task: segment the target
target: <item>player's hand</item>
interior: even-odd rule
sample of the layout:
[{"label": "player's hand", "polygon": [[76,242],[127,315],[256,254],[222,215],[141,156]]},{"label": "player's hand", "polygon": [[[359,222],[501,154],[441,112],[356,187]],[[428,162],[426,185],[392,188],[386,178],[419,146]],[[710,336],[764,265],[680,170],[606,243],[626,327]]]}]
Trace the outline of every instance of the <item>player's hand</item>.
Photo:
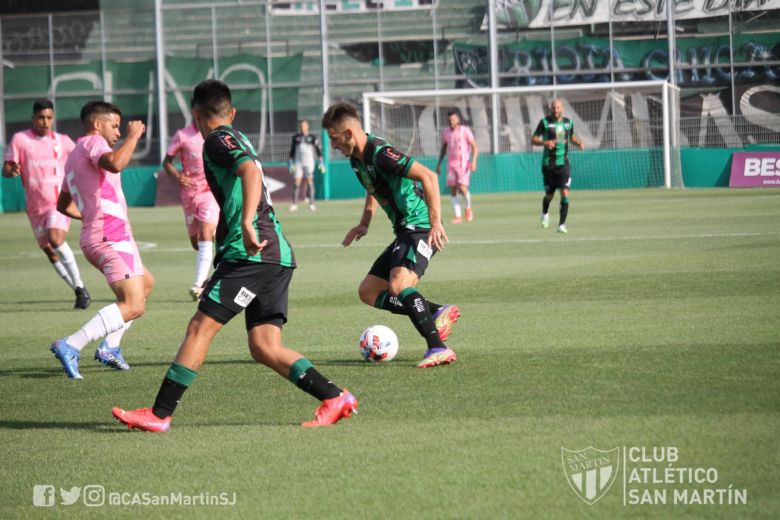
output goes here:
[{"label": "player's hand", "polygon": [[135,120],[127,122],[127,131],[126,129],[127,138],[140,138],[145,131],[145,127],[144,123],[140,121]]},{"label": "player's hand", "polygon": [[324,164],[320,161],[317,165],[317,169],[319,173],[324,175],[326,173],[326,169]]},{"label": "player's hand", "polygon": [[472,161],[471,164],[471,170],[470,170],[472,173],[476,171],[477,166],[477,162],[476,161]]},{"label": "player's hand", "polygon": [[585,145],[584,142],[580,141],[578,144],[578,146],[579,150],[583,150],[585,149]]},{"label": "player's hand", "polygon": [[549,141],[545,141],[545,146],[551,151],[555,149],[556,143],[554,140],[547,140]]},{"label": "player's hand", "polygon": [[354,241],[358,241],[364,236],[368,233],[368,225],[360,224],[349,230],[341,244],[343,247],[347,247]]},{"label": "player's hand", "polygon": [[448,243],[448,238],[444,230],[442,223],[439,221],[432,224],[428,239],[428,245],[435,248],[436,250],[441,251],[446,243]]},{"label": "player's hand", "polygon": [[12,177],[16,177],[20,175],[21,173],[20,164],[12,161],[7,161],[10,165],[10,176]]},{"label": "player's hand", "polygon": [[245,249],[248,256],[254,256],[260,252],[267,244],[269,240],[258,241],[255,228],[252,226],[247,227],[242,227],[242,236]]},{"label": "player's hand", "polygon": [[179,185],[186,188],[191,187],[193,184],[192,180],[188,175],[182,174],[176,178],[176,179]]},{"label": "player's hand", "polygon": [[292,160],[288,160],[288,173],[291,175],[293,175],[295,171],[295,169],[294,164]]}]

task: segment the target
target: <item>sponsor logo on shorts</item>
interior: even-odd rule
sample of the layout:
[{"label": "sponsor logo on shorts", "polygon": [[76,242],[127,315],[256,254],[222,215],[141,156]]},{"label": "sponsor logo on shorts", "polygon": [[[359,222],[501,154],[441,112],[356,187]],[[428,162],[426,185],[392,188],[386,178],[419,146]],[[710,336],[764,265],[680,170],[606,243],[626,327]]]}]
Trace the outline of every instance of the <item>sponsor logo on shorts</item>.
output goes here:
[{"label": "sponsor logo on shorts", "polygon": [[427,259],[430,260],[432,253],[432,249],[425,240],[420,240],[417,245],[417,251],[423,256]]},{"label": "sponsor logo on shorts", "polygon": [[253,300],[257,295],[244,287],[242,287],[234,299],[234,303],[244,308],[246,308]]}]

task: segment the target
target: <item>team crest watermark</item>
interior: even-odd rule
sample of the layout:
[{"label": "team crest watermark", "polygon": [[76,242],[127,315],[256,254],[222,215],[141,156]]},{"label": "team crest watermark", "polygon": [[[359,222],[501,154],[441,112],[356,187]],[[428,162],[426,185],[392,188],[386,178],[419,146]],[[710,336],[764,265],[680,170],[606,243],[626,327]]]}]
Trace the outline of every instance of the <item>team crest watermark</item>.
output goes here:
[{"label": "team crest watermark", "polygon": [[564,447],[560,448],[564,474],[574,492],[587,504],[592,505],[606,494],[616,479],[620,468],[620,447],[609,450],[601,450],[591,447],[580,450],[570,450]]}]

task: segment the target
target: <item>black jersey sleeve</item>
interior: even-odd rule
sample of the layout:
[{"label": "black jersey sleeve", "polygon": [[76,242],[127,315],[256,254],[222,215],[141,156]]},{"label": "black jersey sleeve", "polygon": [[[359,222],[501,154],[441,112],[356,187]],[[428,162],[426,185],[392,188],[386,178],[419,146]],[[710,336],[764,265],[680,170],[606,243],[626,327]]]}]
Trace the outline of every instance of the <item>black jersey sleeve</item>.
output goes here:
[{"label": "black jersey sleeve", "polygon": [[239,164],[252,158],[243,145],[231,132],[223,130],[217,130],[209,134],[204,143],[204,157],[217,166],[234,173]]},{"label": "black jersey sleeve", "polygon": [[543,119],[541,120],[540,120],[533,135],[536,136],[540,137],[544,135],[545,133],[545,128],[544,124],[545,120]]},{"label": "black jersey sleeve", "polygon": [[401,177],[406,177],[410,168],[414,161],[412,158],[398,151],[391,146],[385,146],[380,148],[375,152],[374,159],[375,168],[384,173]]}]

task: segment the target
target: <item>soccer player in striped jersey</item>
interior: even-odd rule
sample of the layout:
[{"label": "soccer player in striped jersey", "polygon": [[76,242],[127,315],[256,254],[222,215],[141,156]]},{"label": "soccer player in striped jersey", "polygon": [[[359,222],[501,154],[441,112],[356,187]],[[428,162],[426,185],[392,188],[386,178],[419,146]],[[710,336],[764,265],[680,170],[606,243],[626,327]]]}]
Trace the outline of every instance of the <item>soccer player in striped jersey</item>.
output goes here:
[{"label": "soccer player in striped jersey", "polygon": [[477,165],[478,149],[473,133],[470,128],[462,124],[459,113],[454,110],[448,113],[448,121],[451,127],[444,130],[442,136],[442,144],[438,163],[436,169],[436,175],[440,173],[441,164],[446,153],[447,156],[447,166],[446,185],[451,189],[451,200],[454,213],[453,224],[462,223],[462,215],[459,194],[463,196],[465,207],[465,213],[466,221],[473,221],[473,215],[471,194],[469,190],[471,172],[475,172]]},{"label": "soccer player in striped jersey", "polygon": [[358,408],[358,402],[348,390],[339,388],[317,371],[309,360],[299,353],[284,346],[282,342],[282,327],[287,320],[288,288],[296,264],[291,246],[283,234],[264,181],[262,167],[254,149],[245,135],[231,126],[236,113],[228,86],[218,80],[205,80],[195,87],[193,116],[205,140],[203,154],[206,177],[221,210],[217,234],[216,269],[204,290],[197,311],[190,321],[184,340],[162,383],[153,406],[130,411],[115,407],[112,411],[115,418],[132,428],[158,432],[167,431],[176,406],[204,363],[211,341],[227,322],[243,311],[251,356],[258,362],[270,368],[322,402],[315,412],[315,418],[302,424],[306,427],[328,426],[348,416]]},{"label": "soccer player in striped jersey", "polygon": [[75,145],[68,135],[58,133],[53,130],[54,116],[53,103],[49,100],[39,100],[33,104],[32,128],[16,133],[13,137],[5,153],[2,175],[7,178],[20,176],[25,191],[26,211],[39,247],[45,253],[57,274],[75,291],[75,309],[85,309],[90,305],[91,298],[80,277],[80,271],[72,251],[65,238],[70,227],[70,218],[57,211],[57,202],[64,175],[65,162]]},{"label": "soccer player in striped jersey", "polygon": [[398,151],[382,139],[364,131],[357,111],[347,103],[337,103],[328,109],[322,119],[322,127],[327,130],[332,146],[348,157],[359,181],[366,190],[364,209],[359,224],[348,231],[342,243],[344,248],[366,235],[376,209],[380,206],[391,221],[396,238],[379,256],[359,286],[358,293],[364,303],[397,314],[407,315],[427,344],[427,350],[417,367],[426,368],[454,362],[457,358],[455,352],[444,344],[460,314],[457,306],[436,304],[425,299],[416,288],[432,257],[448,240],[441,221],[439,187],[436,174],[418,162]]},{"label": "soccer player in striped jersey", "polygon": [[578,146],[580,150],[584,150],[584,144],[574,133],[574,125],[570,119],[563,117],[563,105],[560,99],[556,99],[550,105],[550,115],[540,120],[532,137],[532,144],[543,147],[542,171],[545,193],[542,207],[541,226],[546,229],[549,225],[549,208],[557,188],[561,193],[560,211],[558,233],[568,233],[566,222],[569,206],[570,170],[568,154],[568,146],[569,140]]}]

